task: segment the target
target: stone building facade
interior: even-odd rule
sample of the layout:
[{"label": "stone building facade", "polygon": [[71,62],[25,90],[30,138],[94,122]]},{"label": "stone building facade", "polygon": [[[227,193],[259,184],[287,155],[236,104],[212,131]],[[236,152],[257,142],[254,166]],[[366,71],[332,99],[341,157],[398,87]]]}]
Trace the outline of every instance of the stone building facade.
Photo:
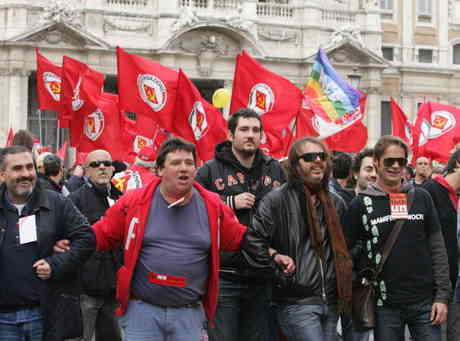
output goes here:
[{"label": "stone building facade", "polygon": [[106,74],[106,91],[116,91],[116,67],[115,46],[121,46],[128,51],[159,62],[174,69],[182,68],[208,98],[216,88],[225,87],[231,89],[236,55],[240,50],[245,49],[272,71],[282,75],[303,88],[318,47],[323,47],[337,70],[368,95],[368,107],[365,123],[369,130],[369,145],[373,144],[381,134],[390,133],[389,98],[394,97],[411,118],[415,117],[418,105],[427,99],[460,106],[460,0],[193,0],[0,0],[0,141],[4,141],[9,127],[14,129],[29,128],[47,144],[57,144],[55,112],[38,112],[35,85],[35,49],[39,48],[42,54],[60,66],[63,55],[77,59]]}]

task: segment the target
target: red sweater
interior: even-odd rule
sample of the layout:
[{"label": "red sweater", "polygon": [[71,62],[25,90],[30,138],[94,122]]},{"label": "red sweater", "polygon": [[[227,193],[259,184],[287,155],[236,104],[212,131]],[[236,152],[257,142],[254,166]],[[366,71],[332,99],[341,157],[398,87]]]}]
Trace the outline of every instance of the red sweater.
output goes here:
[{"label": "red sweater", "polygon": [[[162,179],[157,178],[145,187],[129,191],[118,200],[106,213],[105,217],[93,225],[97,240],[97,250],[107,250],[123,248],[124,252],[124,265],[117,271],[117,299],[120,305],[116,312],[120,315],[124,314],[129,303],[131,282],[143,240],[145,225],[147,221],[151,203],[155,191]],[[209,267],[209,272],[206,296],[202,299],[208,321],[212,322],[217,305],[219,273],[219,251],[238,251],[247,228],[240,224],[232,210],[221,201],[218,195],[205,189],[196,182],[194,185],[204,200],[208,213],[211,239],[211,249]]]}]

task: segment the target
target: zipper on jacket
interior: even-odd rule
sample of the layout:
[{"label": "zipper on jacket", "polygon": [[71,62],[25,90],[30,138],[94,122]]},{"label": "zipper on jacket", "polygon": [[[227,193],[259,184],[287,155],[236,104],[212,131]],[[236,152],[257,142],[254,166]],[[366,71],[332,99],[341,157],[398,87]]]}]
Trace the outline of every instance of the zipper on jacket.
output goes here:
[{"label": "zipper on jacket", "polygon": [[324,272],[323,263],[320,257],[319,258],[320,267],[321,277],[321,282],[322,298],[325,304],[326,302],[327,304],[327,299],[325,287],[325,277]]}]

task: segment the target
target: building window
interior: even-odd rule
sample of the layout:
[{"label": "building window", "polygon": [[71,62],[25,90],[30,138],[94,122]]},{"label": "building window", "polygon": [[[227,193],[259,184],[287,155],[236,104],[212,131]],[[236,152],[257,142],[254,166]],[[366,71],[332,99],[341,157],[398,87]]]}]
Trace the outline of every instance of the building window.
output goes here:
[{"label": "building window", "polygon": [[431,22],[432,14],[432,0],[418,0],[417,5],[417,13],[418,21],[423,22]]},{"label": "building window", "polygon": [[380,8],[384,10],[393,10],[393,0],[380,0]]},{"label": "building window", "polygon": [[382,101],[381,104],[381,136],[386,135],[390,135],[392,134],[392,130],[391,109],[391,102],[389,101]]},{"label": "building window", "polygon": [[458,44],[453,46],[453,64],[458,65],[460,65],[460,44]]},{"label": "building window", "polygon": [[423,63],[432,63],[433,61],[433,50],[429,49],[419,49],[418,60],[418,62]]},{"label": "building window", "polygon": [[390,61],[393,61],[394,59],[394,48],[392,47],[382,47],[382,54],[384,58]]}]

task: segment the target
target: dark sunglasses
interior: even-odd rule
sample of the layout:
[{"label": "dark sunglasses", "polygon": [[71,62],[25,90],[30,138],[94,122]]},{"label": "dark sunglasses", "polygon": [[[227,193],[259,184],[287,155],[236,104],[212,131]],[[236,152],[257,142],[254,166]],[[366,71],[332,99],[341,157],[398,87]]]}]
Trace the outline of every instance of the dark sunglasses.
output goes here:
[{"label": "dark sunglasses", "polygon": [[97,168],[103,165],[106,167],[108,167],[112,166],[112,162],[110,161],[94,161],[89,163],[89,167],[93,168]]},{"label": "dark sunglasses", "polygon": [[406,166],[408,162],[406,158],[384,158],[383,161],[383,163],[385,167],[389,167],[393,166],[395,162],[397,162],[399,166],[404,167]]},{"label": "dark sunglasses", "polygon": [[312,152],[308,153],[305,153],[299,156],[298,158],[303,160],[306,162],[311,162],[315,161],[319,158],[321,161],[325,161],[326,159],[326,153],[324,152]]}]

